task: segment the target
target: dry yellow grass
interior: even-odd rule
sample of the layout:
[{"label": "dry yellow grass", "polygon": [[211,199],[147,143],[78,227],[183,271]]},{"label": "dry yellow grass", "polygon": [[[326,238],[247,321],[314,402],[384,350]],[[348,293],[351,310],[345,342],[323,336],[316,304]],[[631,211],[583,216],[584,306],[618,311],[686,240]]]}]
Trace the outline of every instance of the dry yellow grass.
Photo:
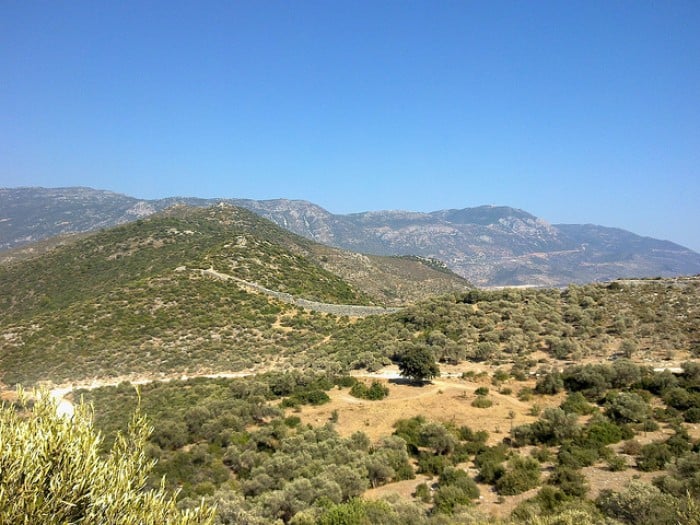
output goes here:
[{"label": "dry yellow grass", "polygon": [[[362,431],[373,441],[392,434],[394,423],[400,419],[423,415],[426,419],[446,423],[453,423],[458,426],[466,425],[475,430],[488,430],[490,444],[501,442],[510,430],[510,426],[532,422],[537,419],[528,413],[534,402],[542,407],[559,406],[562,396],[535,396],[534,401],[524,402],[517,399],[517,392],[524,387],[534,387],[534,381],[520,382],[512,380],[504,384],[512,389],[512,394],[506,395],[498,393],[498,388],[483,379],[476,381],[462,379],[458,377],[441,377],[423,386],[415,386],[399,380],[382,378],[378,373],[377,378],[389,388],[389,396],[381,401],[363,400],[350,396],[347,389],[329,391],[331,402],[320,406],[304,406],[298,414],[304,423],[315,425],[322,424],[330,419],[333,412],[337,410],[338,418],[336,428],[341,435],[348,436],[357,431]],[[470,406],[475,397],[474,391],[481,386],[488,386],[490,391],[488,397],[494,402],[490,408],[482,409]],[[442,373],[459,374],[473,367],[463,367],[459,370],[453,369]],[[392,368],[382,371],[386,375],[396,373]],[[480,366],[479,371],[490,371],[488,367]],[[514,418],[509,418],[512,411]]]}]

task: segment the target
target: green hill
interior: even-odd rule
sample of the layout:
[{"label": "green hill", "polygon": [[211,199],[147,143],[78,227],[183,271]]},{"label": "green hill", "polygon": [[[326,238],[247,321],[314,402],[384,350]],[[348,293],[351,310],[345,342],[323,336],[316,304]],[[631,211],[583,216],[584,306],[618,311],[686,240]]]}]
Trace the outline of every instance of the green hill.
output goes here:
[{"label": "green hill", "polygon": [[[0,360],[4,383],[75,380],[89,377],[249,369],[274,357],[281,362],[319,343],[341,324],[350,322],[344,317],[329,317],[287,303],[297,299],[342,305],[380,305],[437,290],[467,289],[467,282],[416,261],[366,257],[318,245],[288,232],[244,209],[227,206],[206,209],[176,207],[149,218],[71,241],[39,255],[0,266],[0,323],[4,336],[0,344]],[[376,284],[386,282],[383,292]],[[337,267],[344,278],[332,272]]]}]

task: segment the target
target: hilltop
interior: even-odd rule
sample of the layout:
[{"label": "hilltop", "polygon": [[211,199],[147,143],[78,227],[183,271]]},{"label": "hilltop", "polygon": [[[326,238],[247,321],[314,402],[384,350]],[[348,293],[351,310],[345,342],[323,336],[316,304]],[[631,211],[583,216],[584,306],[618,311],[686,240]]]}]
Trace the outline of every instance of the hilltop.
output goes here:
[{"label": "hilltop", "polygon": [[670,277],[700,273],[700,254],[674,243],[640,236],[620,229],[594,225],[552,224],[527,212],[505,206],[488,206],[423,213],[404,211],[382,211],[337,215],[306,201],[281,199],[261,201],[242,199],[201,199],[182,197],[153,200],[142,200],[115,193],[84,188],[18,188],[0,190],[0,250],[7,250],[61,234],[90,231],[143,218],[178,203],[196,206],[209,206],[223,202],[247,208],[289,230],[317,242],[365,254],[419,256],[443,261],[449,269],[478,286],[501,286],[524,285],[553,286],[609,280],[625,277]]}]

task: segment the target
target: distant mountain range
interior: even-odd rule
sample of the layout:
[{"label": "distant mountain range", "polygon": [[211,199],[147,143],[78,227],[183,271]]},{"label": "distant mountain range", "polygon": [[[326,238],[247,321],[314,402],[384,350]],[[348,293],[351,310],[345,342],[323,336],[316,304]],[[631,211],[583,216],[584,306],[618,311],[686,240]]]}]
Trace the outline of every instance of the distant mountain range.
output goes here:
[{"label": "distant mountain range", "polygon": [[552,286],[614,279],[622,277],[666,277],[700,273],[700,254],[674,243],[641,236],[624,230],[594,225],[553,225],[524,211],[504,206],[483,206],[458,210],[443,210],[427,213],[400,211],[383,211],[336,215],[308,201],[284,200],[203,199],[178,197],[154,200],[141,200],[121,194],[87,188],[0,188],[0,250],[6,250],[61,234],[90,231],[136,220],[176,204],[207,206],[222,202],[246,208],[293,232],[321,243],[358,252],[380,255],[412,255],[440,259],[453,271],[479,286],[533,285]]}]

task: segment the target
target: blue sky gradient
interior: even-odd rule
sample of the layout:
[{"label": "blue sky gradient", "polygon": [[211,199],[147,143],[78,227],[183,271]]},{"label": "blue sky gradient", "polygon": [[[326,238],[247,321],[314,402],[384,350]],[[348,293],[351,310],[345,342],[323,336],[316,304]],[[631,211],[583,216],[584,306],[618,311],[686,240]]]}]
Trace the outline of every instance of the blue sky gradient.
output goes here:
[{"label": "blue sky gradient", "polygon": [[470,2],[432,1],[76,2],[4,1],[0,7],[0,186],[90,186],[147,198],[174,196],[307,199],[337,213],[382,209],[430,210],[497,204],[521,208],[554,223],[595,223],[675,241],[700,252],[700,3],[696,1]]}]

